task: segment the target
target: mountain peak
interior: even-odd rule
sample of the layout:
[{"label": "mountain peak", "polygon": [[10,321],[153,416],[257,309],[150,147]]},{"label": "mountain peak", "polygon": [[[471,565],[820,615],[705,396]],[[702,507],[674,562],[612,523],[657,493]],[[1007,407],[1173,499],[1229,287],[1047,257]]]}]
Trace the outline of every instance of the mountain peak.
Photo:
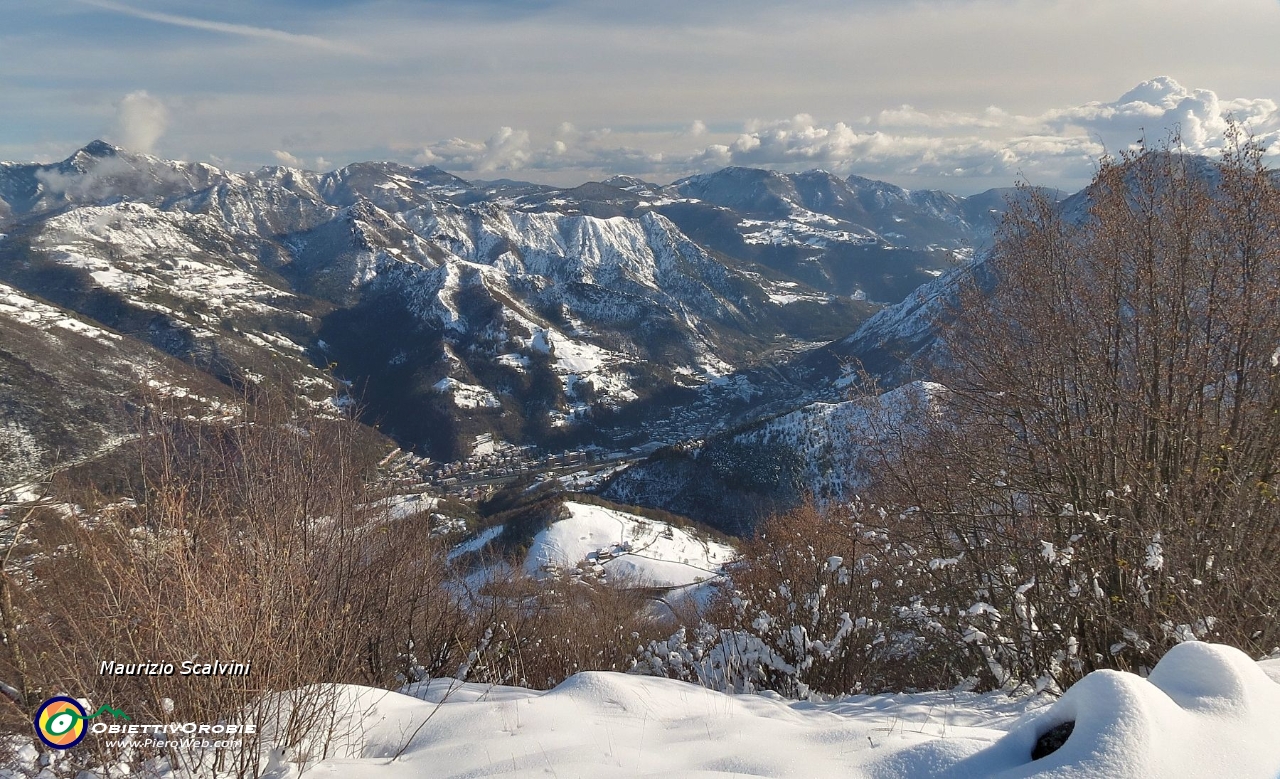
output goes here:
[{"label": "mountain peak", "polygon": [[104,158],[117,156],[125,150],[108,143],[100,139],[95,139],[78,151],[78,153],[82,153],[96,158]]}]

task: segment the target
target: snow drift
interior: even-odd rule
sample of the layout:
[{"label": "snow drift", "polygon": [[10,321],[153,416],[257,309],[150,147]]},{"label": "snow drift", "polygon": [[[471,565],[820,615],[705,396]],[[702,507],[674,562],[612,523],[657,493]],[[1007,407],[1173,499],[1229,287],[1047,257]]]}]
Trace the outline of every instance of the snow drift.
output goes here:
[{"label": "snow drift", "polygon": [[[773,777],[1106,777],[1277,777],[1280,766],[1280,659],[1257,664],[1236,649],[1190,641],[1171,650],[1147,678],[1108,670],[1092,673],[1051,704],[1045,696],[1013,698],[1000,694],[937,693],[846,697],[831,701],[787,701],[773,694],[731,696],[677,681],[612,673],[579,673],[549,692],[436,680],[407,687],[398,693],[355,687],[336,688],[334,699],[348,703],[349,714],[334,718],[344,732],[328,739],[328,755],[274,755],[275,776],[338,776],[351,778],[519,776],[666,777],[764,776]],[[1050,728],[1072,720],[1075,729],[1059,750],[1036,761],[1030,757],[1036,739]]]}]

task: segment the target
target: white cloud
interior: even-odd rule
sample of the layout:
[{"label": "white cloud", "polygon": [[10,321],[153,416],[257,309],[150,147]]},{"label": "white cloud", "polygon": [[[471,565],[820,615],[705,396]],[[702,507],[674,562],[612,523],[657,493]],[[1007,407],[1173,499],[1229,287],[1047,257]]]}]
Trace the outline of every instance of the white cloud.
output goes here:
[{"label": "white cloud", "polygon": [[271,153],[279,163],[287,167],[294,168],[304,168],[305,164],[301,159],[286,151],[280,150],[275,150]]},{"label": "white cloud", "polygon": [[150,154],[159,140],[168,128],[168,112],[163,102],[144,91],[136,91],[127,95],[117,104],[113,139],[126,148]]},{"label": "white cloud", "polygon": [[509,127],[502,127],[497,134],[486,141],[486,151],[476,169],[481,172],[488,172],[496,170],[518,170],[523,167],[530,157],[530,137],[527,131],[513,129]]},{"label": "white cloud", "polygon": [[692,160],[701,169],[730,165],[768,167],[792,170],[821,167],[839,172],[907,176],[925,176],[946,178],[1003,176],[1011,181],[1022,167],[1054,169],[1088,164],[1102,149],[1086,136],[1072,138],[1025,135],[986,138],[964,133],[972,124],[966,121],[947,128],[935,123],[932,128],[943,132],[894,133],[879,129],[859,130],[841,121],[828,125],[796,118],[770,123],[754,123],[755,130],[739,135],[731,144],[711,144]]},{"label": "white cloud", "polygon": [[513,171],[523,169],[532,157],[530,135],[527,131],[504,126],[486,141],[465,140],[457,137],[428,146],[413,159],[420,164],[431,164],[454,170],[487,173],[498,171]]},{"label": "white cloud", "polygon": [[1110,149],[1117,151],[1127,148],[1143,136],[1156,141],[1172,130],[1179,130],[1182,144],[1190,151],[1202,153],[1212,152],[1222,147],[1229,117],[1245,123],[1252,131],[1265,138],[1274,138],[1280,129],[1280,115],[1275,102],[1267,99],[1221,100],[1215,92],[1205,89],[1187,89],[1172,78],[1164,76],[1143,82],[1113,102],[1105,103],[1092,102],[1078,107],[1050,112],[1043,117],[1045,125],[1052,130],[1065,133],[1078,128],[1097,138]]},{"label": "white cloud", "polygon": [[978,114],[949,111],[926,112],[907,105],[885,110],[864,126],[844,122],[822,123],[803,113],[786,120],[746,122],[746,131],[730,141],[710,144],[689,158],[690,167],[704,169],[733,165],[769,167],[792,170],[818,166],[840,171],[900,178],[1005,180],[1006,184],[1021,174],[1039,183],[1075,182],[1089,177],[1099,155],[1130,149],[1144,136],[1150,144],[1163,141],[1176,130],[1186,151],[1211,155],[1223,149],[1230,118],[1237,119],[1264,144],[1280,141],[1280,111],[1271,99],[1223,99],[1209,89],[1187,89],[1171,77],[1159,77],[1142,83],[1115,100],[1053,109],[1034,116],[1016,115],[993,105]]}]

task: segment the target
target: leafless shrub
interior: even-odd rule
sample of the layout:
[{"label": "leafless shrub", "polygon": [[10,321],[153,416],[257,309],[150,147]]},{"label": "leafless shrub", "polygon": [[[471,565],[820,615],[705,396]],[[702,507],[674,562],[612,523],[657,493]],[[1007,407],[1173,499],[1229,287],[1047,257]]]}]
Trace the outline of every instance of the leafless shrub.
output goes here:
[{"label": "leafless shrub", "polygon": [[467,658],[457,676],[472,681],[549,689],[578,671],[627,671],[634,667],[636,650],[644,643],[671,629],[670,613],[652,600],[656,593],[641,582],[614,580],[607,583],[577,581],[564,576],[542,581],[518,575],[488,584],[472,617],[482,630],[474,635]]},{"label": "leafless shrub", "polygon": [[[389,517],[365,491],[372,467],[359,425],[291,402],[260,396],[234,421],[199,421],[155,412],[144,420],[136,446],[138,488],[133,501],[88,521],[50,522],[45,532],[61,542],[33,558],[20,607],[24,620],[22,648],[37,669],[28,683],[35,695],[71,694],[122,709],[137,722],[253,723],[284,759],[314,760],[325,729],[341,718],[334,682],[390,687],[456,667],[467,619],[446,587],[444,554],[423,523]],[[173,767],[257,777],[267,764],[260,743],[249,737],[247,748],[235,750],[167,749],[160,751]],[[100,675],[99,663],[189,662],[248,665],[247,675]]]}]

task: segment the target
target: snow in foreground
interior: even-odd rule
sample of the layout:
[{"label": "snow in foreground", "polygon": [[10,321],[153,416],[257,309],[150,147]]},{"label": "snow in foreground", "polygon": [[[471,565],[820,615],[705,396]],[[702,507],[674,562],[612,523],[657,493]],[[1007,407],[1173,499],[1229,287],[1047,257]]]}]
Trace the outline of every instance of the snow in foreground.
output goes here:
[{"label": "snow in foreground", "polygon": [[[338,689],[358,713],[342,725],[349,735],[333,757],[308,765],[304,776],[360,779],[517,776],[594,777],[704,777],[727,776],[806,777],[1157,777],[1277,777],[1280,773],[1280,688],[1280,661],[1255,663],[1236,649],[1194,642],[1173,648],[1147,679],[1118,672],[1099,672],[1086,677],[1058,700],[955,693],[851,697],[827,703],[794,702],[767,695],[725,695],[676,681],[611,673],[579,673],[548,693],[437,680],[393,693],[356,687]],[[1040,733],[1071,719],[1076,729],[1058,751],[1034,762],[1029,756]],[[300,776],[295,764],[281,767],[280,776]]]}]

